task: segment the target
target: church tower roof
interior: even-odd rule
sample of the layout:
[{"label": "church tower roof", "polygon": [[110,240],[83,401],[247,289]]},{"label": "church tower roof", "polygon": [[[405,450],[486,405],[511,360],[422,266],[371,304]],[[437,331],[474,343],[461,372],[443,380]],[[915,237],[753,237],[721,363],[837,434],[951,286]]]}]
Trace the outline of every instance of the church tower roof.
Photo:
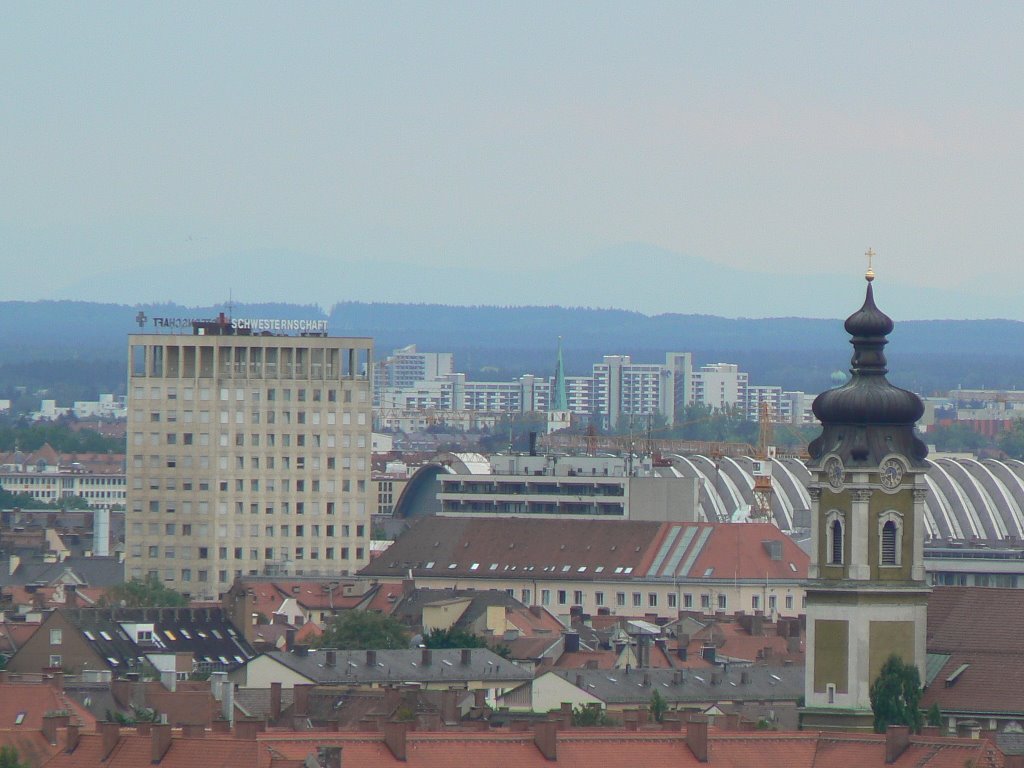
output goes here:
[{"label": "church tower roof", "polygon": [[550,408],[551,411],[569,411],[563,359],[561,337],[559,337],[557,357]]},{"label": "church tower roof", "polygon": [[923,402],[914,393],[892,385],[886,377],[888,371],[884,350],[894,326],[893,321],[876,306],[873,293],[874,272],[868,269],[865,300],[862,307],[847,318],[845,325],[854,349],[850,367],[851,378],[843,386],[823,392],[815,400],[812,407],[823,428],[822,434],[809,445],[812,466],[826,453],[838,453],[847,466],[874,466],[889,453],[901,453],[917,466],[924,466],[927,448],[914,432],[914,425],[924,412]]}]

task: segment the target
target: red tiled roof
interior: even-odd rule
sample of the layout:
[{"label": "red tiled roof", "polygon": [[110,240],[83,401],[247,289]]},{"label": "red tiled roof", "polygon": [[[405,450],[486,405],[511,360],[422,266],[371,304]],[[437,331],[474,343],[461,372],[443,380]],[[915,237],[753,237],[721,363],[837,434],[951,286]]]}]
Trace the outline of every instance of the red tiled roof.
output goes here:
[{"label": "red tiled roof", "polygon": [[[84,727],[90,729],[95,726],[95,719],[89,712],[51,685],[46,683],[33,683],[5,682],[0,684],[0,729],[6,729],[28,731],[39,730],[42,726],[43,716],[47,711],[58,710],[69,710]],[[22,723],[16,724],[16,718],[21,713],[25,713]]]},{"label": "red tiled roof", "polygon": [[[383,554],[360,572],[372,576],[404,576],[410,569],[414,576],[487,577],[506,579],[512,576],[577,580],[688,576],[723,579],[778,579],[795,581],[806,578],[810,558],[774,525],[753,523],[662,523],[643,521],[586,521],[586,536],[580,536],[579,521],[558,519],[529,520],[522,518],[450,518],[434,516],[420,519]],[[773,561],[764,542],[779,541],[781,559]]]},{"label": "red tiled roof", "polygon": [[[922,702],[925,708],[936,702],[942,711],[1024,715],[1024,702],[1020,693],[1024,688],[1024,590],[977,587],[936,587],[929,597],[927,620],[927,649],[929,653],[946,654],[951,656],[923,694]],[[965,663],[967,667],[948,688],[945,681]]]},{"label": "red tiled roof", "polygon": [[[406,766],[410,768],[548,768],[553,765],[569,768],[620,768],[628,765],[693,767],[703,765],[736,768],[868,768],[885,765],[885,737],[873,734],[765,733],[722,733],[713,729],[709,735],[709,761],[701,764],[687,746],[684,733],[645,729],[634,732],[604,729],[574,729],[556,734],[557,761],[548,761],[536,746],[531,732],[487,731],[407,732],[405,762],[396,759],[379,733],[267,732],[250,741],[216,735],[194,740],[175,735],[160,764],[164,768],[279,768],[299,765],[322,746],[342,747],[342,765],[369,768]],[[893,764],[899,768],[959,768],[970,765],[1000,768],[1003,758],[988,741],[912,738],[910,745]],[[102,765],[108,768],[142,768],[150,765],[150,737],[122,731],[118,744],[102,763],[102,736],[84,733],[73,753],[60,752],[46,763],[47,768],[73,768]]]}]

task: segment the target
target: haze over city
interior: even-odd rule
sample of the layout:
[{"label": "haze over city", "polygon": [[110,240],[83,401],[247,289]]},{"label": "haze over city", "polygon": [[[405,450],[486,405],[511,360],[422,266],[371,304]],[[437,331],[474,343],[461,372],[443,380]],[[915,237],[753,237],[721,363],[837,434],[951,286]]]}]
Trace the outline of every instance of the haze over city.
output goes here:
[{"label": "haze over city", "polygon": [[1010,3],[941,5],[918,3],[724,5],[695,3],[445,4],[26,4],[8,7],[0,33],[0,255],[5,267],[0,300],[77,299],[126,303],[167,300],[196,304],[234,300],[331,304],[344,300],[493,304],[556,304],[734,316],[841,316],[872,245],[886,310],[899,319],[1024,317],[1014,290],[1024,276],[1018,211],[1024,157],[1019,140],[1024,71],[1019,40],[1024,7]]}]

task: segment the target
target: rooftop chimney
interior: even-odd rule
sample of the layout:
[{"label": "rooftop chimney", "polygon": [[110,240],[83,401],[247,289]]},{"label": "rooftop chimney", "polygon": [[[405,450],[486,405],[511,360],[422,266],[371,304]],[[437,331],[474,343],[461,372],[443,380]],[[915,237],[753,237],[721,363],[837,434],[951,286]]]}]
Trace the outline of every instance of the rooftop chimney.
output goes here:
[{"label": "rooftop chimney", "polygon": [[295,684],[293,687],[293,713],[297,716],[309,716],[309,698],[311,690],[316,685],[310,684]]},{"label": "rooftop chimney", "polygon": [[[370,667],[375,667],[377,663],[377,654],[376,650],[366,650],[366,665]],[[330,665],[333,666],[333,663]]]},{"label": "rooftop chimney", "polygon": [[396,760],[405,762],[407,758],[407,733],[409,729],[409,722],[384,722],[381,727],[383,732],[385,744]]},{"label": "rooftop chimney", "polygon": [[534,730],[534,743],[543,756],[548,760],[552,761],[557,760],[557,737],[558,723],[555,721],[545,721],[536,723]]},{"label": "rooftop chimney", "polygon": [[102,755],[101,760],[106,760],[110,755],[116,746],[119,740],[120,730],[118,723],[114,722],[101,722],[96,725],[102,737]]},{"label": "rooftop chimney", "polygon": [[166,723],[153,723],[151,733],[151,763],[159,763],[169,749],[171,742],[171,725]]},{"label": "rooftop chimney", "polygon": [[270,687],[270,714],[272,721],[276,722],[281,717],[282,703],[282,683],[278,681],[273,681]]},{"label": "rooftop chimney", "polygon": [[471,663],[471,656],[472,652],[470,648],[461,649],[461,664],[468,667]]},{"label": "rooftop chimney", "polygon": [[431,649],[427,648],[423,648],[421,655],[421,664],[424,666],[429,666],[432,661],[432,654]]},{"label": "rooftop chimney", "polygon": [[910,736],[909,727],[905,725],[889,725],[886,730],[885,734],[886,738],[885,743],[885,764],[893,764],[903,753],[909,745],[910,741]]},{"label": "rooftop chimney", "polygon": [[691,716],[687,724],[686,735],[686,739],[687,745],[694,756],[698,761],[704,763],[708,762],[708,721],[706,716],[702,715]]},{"label": "rooftop chimney", "polygon": [[66,741],[65,752],[69,753],[73,752],[79,743],[80,731],[78,725],[69,723],[66,730]]}]

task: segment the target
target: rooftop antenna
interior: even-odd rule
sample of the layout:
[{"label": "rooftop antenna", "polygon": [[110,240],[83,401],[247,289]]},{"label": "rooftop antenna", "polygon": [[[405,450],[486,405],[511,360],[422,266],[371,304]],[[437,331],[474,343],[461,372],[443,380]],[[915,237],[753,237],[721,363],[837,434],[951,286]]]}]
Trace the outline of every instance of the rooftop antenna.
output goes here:
[{"label": "rooftop antenna", "polygon": [[229,319],[233,317],[233,292],[231,288],[229,288],[229,300],[227,306],[228,314]]}]

